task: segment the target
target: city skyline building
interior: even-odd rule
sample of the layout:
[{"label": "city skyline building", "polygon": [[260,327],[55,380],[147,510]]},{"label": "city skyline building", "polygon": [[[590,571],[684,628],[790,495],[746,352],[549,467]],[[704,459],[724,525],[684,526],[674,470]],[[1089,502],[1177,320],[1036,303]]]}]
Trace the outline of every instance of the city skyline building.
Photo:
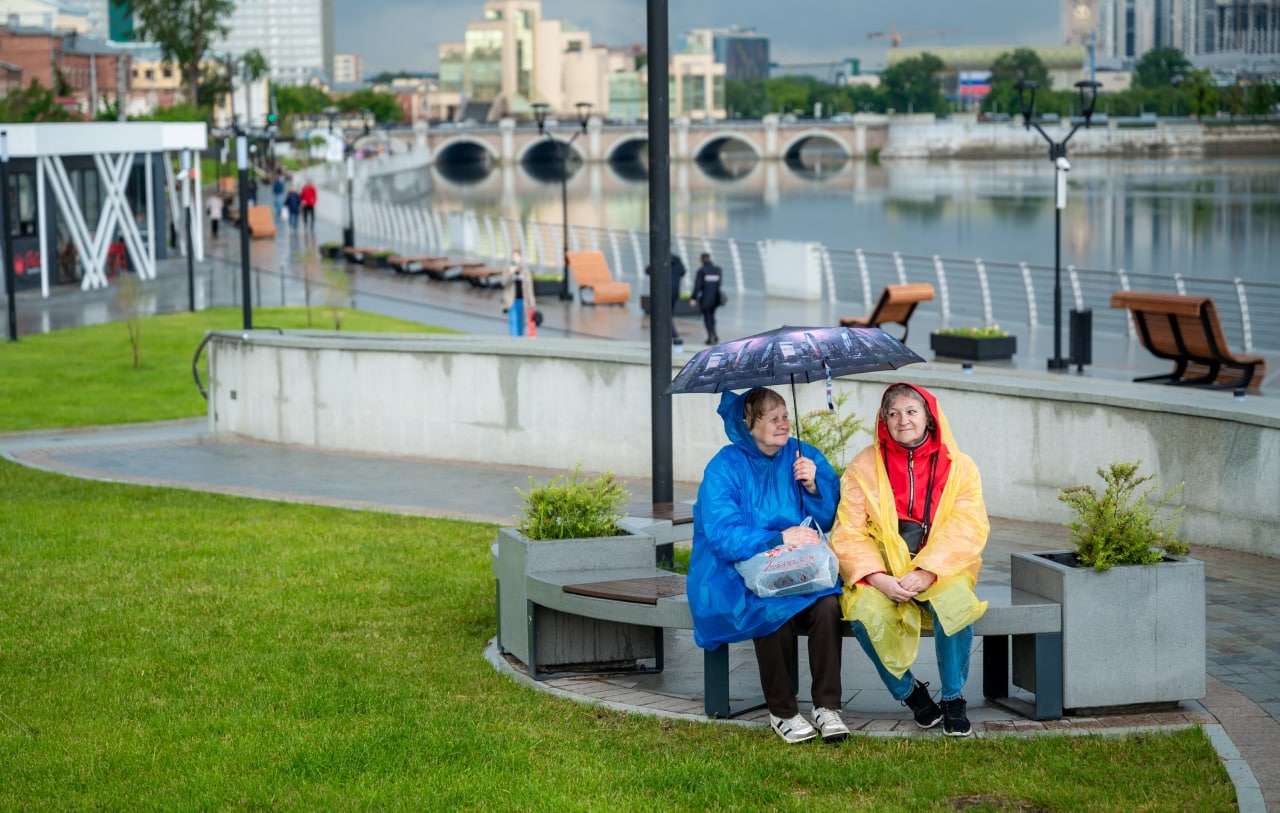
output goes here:
[{"label": "city skyline building", "polygon": [[362,59],[360,54],[343,53],[334,55],[333,63],[332,80],[334,84],[359,83],[363,81],[362,68]]},{"label": "city skyline building", "polygon": [[752,28],[730,26],[726,28],[715,28],[695,29],[690,32],[689,38],[698,42],[713,55],[714,61],[725,65],[725,80],[761,80],[770,78],[770,38],[758,33]]},{"label": "city skyline building", "polygon": [[[594,116],[637,120],[647,116],[646,71],[637,68],[635,47],[608,47],[593,43],[591,33],[563,20],[543,18],[541,0],[489,0],[483,4],[483,19],[467,23],[462,40],[439,44],[439,90],[429,104],[430,117],[437,120],[494,122],[504,117],[532,118],[534,103],[548,104],[554,117],[576,118],[578,103],[588,103]],[[715,63],[711,44],[693,36],[671,58],[671,112],[697,119],[724,117],[724,65]]]},{"label": "city skyline building", "polygon": [[301,85],[318,75],[332,78],[334,70],[334,19],[333,0],[260,0],[254,3],[238,3],[228,21],[228,34],[210,45],[208,56],[222,58],[229,54],[236,57],[255,49],[262,53],[268,63],[270,81],[286,85]]}]

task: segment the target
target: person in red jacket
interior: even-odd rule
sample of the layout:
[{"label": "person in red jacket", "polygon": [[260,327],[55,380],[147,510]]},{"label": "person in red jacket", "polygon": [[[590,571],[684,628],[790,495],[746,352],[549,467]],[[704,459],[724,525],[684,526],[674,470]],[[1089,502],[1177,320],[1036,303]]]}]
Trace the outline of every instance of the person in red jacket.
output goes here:
[{"label": "person in red jacket", "polygon": [[308,180],[302,188],[299,195],[300,199],[302,217],[304,225],[307,231],[314,231],[314,212],[318,196],[315,186]]}]

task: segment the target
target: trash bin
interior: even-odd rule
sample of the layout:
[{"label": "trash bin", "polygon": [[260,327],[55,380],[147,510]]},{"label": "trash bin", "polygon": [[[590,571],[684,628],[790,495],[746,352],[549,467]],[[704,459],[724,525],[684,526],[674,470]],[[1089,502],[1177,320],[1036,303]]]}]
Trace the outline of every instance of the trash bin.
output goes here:
[{"label": "trash bin", "polygon": [[1092,363],[1092,309],[1075,310],[1071,309],[1069,316],[1069,364],[1075,364],[1082,373],[1084,365]]}]

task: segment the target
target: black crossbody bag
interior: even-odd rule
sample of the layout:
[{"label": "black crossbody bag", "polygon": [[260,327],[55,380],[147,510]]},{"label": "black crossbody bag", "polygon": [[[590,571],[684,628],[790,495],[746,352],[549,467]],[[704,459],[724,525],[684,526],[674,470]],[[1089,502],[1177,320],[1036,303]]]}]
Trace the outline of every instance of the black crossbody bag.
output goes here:
[{"label": "black crossbody bag", "polygon": [[906,544],[909,551],[913,556],[917,555],[927,539],[930,528],[929,524],[932,493],[934,485],[938,452],[935,452],[931,459],[926,498],[923,515],[925,519],[923,523],[908,519],[898,519],[899,532]]}]

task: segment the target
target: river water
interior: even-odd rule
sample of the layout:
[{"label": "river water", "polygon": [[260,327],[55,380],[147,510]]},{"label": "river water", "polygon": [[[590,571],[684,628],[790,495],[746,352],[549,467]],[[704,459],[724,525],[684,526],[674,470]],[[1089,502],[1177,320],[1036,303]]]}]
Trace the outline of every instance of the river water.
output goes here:
[{"label": "river water", "polygon": [[[745,240],[782,239],[816,241],[833,248],[949,258],[1054,265],[1054,170],[1048,160],[862,162],[837,160],[817,155],[796,164],[770,161],[712,165],[678,164],[672,170],[672,230],[679,235]],[[1062,224],[1062,264],[1104,270],[1123,268],[1132,273],[1280,283],[1280,158],[1127,160],[1083,157],[1073,162]],[[460,182],[448,168],[426,170],[419,177],[394,179],[378,194],[447,211],[469,209],[480,214],[561,224],[561,184],[542,171],[498,166]],[[569,223],[580,226],[647,231],[648,218],[647,184],[642,167],[576,166],[566,185]]]}]

